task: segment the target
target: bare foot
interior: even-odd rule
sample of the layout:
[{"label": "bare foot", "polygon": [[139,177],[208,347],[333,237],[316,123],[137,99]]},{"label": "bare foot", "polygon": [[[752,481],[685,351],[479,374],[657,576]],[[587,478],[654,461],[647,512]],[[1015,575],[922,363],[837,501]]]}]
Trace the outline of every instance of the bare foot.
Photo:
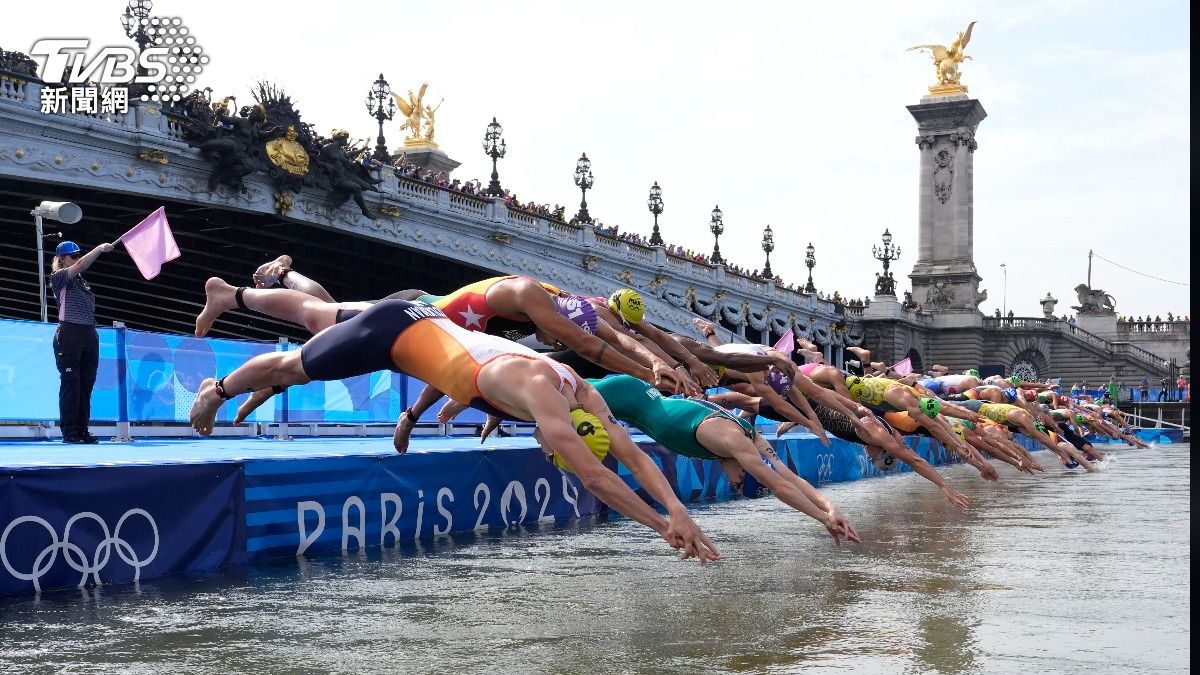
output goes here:
[{"label": "bare foot", "polygon": [[401,454],[407,453],[411,432],[415,426],[416,419],[410,411],[405,410],[400,416],[397,422],[393,438],[393,444],[396,451]]},{"label": "bare foot", "polygon": [[195,319],[195,334],[198,338],[203,336],[210,330],[212,325],[223,313],[236,307],[236,288],[216,277],[210,277],[205,284],[206,302],[203,310]]},{"label": "bare foot", "polygon": [[440,408],[437,414],[438,421],[443,424],[448,424],[463,411],[468,407],[449,399],[446,403]]},{"label": "bare foot", "polygon": [[279,278],[285,270],[289,270],[292,265],[292,259],[286,255],[281,255],[276,259],[262,265],[252,274],[252,278],[255,283],[256,288],[271,288],[279,283]]},{"label": "bare foot", "polygon": [[487,437],[496,429],[498,428],[501,422],[500,418],[493,415],[488,415],[485,424],[482,429],[480,437],[481,439],[481,445]]},{"label": "bare foot", "polygon": [[238,407],[236,415],[232,424],[239,424],[244,421],[247,416],[264,403],[272,398],[274,394],[272,389],[268,388],[255,391],[250,394],[249,398]]},{"label": "bare foot", "polygon": [[202,382],[189,414],[190,425],[199,433],[206,436],[211,434],[215,425],[215,417],[223,402],[215,390],[216,378],[207,378]]}]

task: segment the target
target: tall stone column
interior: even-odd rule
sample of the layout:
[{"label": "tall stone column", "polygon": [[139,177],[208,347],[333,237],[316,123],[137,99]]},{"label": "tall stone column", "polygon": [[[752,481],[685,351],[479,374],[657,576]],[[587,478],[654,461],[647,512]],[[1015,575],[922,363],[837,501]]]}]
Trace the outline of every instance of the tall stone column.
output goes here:
[{"label": "tall stone column", "polygon": [[920,152],[918,257],[911,274],[914,301],[935,315],[935,322],[946,327],[980,326],[983,321],[977,307],[986,297],[986,292],[980,293],[978,287],[981,280],[973,261],[973,159],[976,148],[975,134],[977,126],[987,115],[980,102],[963,95],[925,97],[920,104],[907,107],[918,124],[918,135],[915,140]]}]

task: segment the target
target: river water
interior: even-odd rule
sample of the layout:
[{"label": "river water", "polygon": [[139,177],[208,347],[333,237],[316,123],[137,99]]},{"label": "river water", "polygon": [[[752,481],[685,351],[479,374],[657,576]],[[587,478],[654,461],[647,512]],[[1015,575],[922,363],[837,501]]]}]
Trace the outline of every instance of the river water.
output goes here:
[{"label": "river water", "polygon": [[456,537],[415,547],[280,562],[206,578],[177,578],[117,587],[0,600],[0,672],[147,673],[587,672],[1122,673],[1186,672],[1190,664],[1190,445],[1118,450],[1104,473],[1090,475],[1052,467],[1045,475],[1028,478],[1000,464],[1001,483],[985,483],[967,466],[941,469],[973,502],[968,512],[957,512],[932,485],[912,474],[822,487],[854,521],[865,542],[836,551],[821,527],[770,497],[694,507],[697,521],[722,548],[725,560],[705,568],[674,560],[665,545],[635,523],[620,521]]}]

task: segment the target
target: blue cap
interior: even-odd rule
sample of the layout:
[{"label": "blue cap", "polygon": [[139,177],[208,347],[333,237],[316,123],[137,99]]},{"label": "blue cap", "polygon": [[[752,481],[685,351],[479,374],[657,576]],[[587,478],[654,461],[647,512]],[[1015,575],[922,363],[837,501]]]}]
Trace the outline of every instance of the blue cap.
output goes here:
[{"label": "blue cap", "polygon": [[78,253],[81,249],[75,242],[69,241],[63,241],[56,246],[55,255],[59,257]]}]

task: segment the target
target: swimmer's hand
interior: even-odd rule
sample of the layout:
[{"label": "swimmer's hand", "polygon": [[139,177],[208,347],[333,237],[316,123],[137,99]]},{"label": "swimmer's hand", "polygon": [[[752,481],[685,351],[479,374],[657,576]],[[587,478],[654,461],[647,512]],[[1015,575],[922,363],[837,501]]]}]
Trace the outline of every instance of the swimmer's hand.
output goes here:
[{"label": "swimmer's hand", "polygon": [[861,539],[848,518],[835,508],[831,512],[827,513],[823,523],[833,538],[836,547],[841,548],[841,538],[844,537],[849,542],[860,543]]},{"label": "swimmer's hand", "polygon": [[772,357],[773,364],[776,368],[790,379],[796,379],[797,373],[797,365],[790,359],[778,354],[773,354]]},{"label": "swimmer's hand", "polygon": [[961,509],[967,509],[969,505],[969,501],[968,498],[948,486],[941,487],[941,490],[947,499],[955,506]]},{"label": "swimmer's hand", "polygon": [[684,380],[677,372],[660,361],[654,364],[652,371],[654,380],[653,385],[662,392],[668,392],[671,394],[677,394],[685,390]]},{"label": "swimmer's hand", "polygon": [[682,549],[681,561],[694,557],[703,565],[710,561],[720,560],[720,554],[715,545],[699,528],[687,513],[683,511],[670,514],[668,529],[661,535],[673,548]]}]

